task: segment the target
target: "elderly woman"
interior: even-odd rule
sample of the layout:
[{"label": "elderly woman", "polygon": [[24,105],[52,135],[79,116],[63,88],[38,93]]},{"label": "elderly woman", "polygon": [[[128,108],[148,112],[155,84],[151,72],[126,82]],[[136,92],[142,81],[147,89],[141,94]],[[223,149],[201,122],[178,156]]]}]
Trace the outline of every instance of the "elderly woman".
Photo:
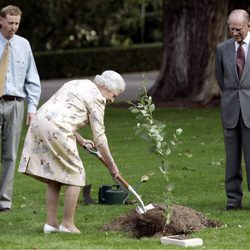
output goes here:
[{"label": "elderly woman", "polygon": [[[44,226],[44,233],[58,232],[81,233],[74,223],[74,215],[81,187],[85,185],[85,171],[77,149],[77,143],[83,146],[89,144],[96,147],[104,158],[107,165],[112,176],[116,177],[119,175],[119,171],[110,152],[105,132],[104,121],[104,112],[106,103],[111,101],[125,90],[125,83],[122,77],[116,71],[108,70],[94,78],[93,82],[89,80],[73,80],[66,83],[39,109],[27,132],[18,172],[24,173],[48,184],[46,196],[46,200],[47,220]],[[57,210],[60,190],[62,185],[66,186],[64,198],[64,216],[60,226],[57,219]],[[75,131],[83,127],[89,122],[92,131],[93,141],[85,139]]]}]

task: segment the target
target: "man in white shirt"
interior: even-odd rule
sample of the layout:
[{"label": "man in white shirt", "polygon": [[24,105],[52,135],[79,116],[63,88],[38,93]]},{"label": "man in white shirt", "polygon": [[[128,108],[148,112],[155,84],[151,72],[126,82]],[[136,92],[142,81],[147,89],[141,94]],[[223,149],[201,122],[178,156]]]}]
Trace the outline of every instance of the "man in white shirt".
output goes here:
[{"label": "man in white shirt", "polygon": [[24,98],[27,98],[28,108],[26,123],[28,126],[32,118],[35,114],[41,91],[40,84],[40,80],[35,63],[29,42],[24,38],[15,34],[19,28],[22,12],[17,6],[10,5],[3,8],[0,12],[0,57],[2,61],[5,48],[8,48],[8,55],[6,52],[8,64],[4,67],[0,60],[0,72],[4,72],[3,68],[7,68],[6,73],[2,73],[0,100],[0,139],[2,143],[1,166],[0,191],[0,212],[9,211],[12,206],[12,200],[14,177],[16,158],[22,126],[24,113]]}]

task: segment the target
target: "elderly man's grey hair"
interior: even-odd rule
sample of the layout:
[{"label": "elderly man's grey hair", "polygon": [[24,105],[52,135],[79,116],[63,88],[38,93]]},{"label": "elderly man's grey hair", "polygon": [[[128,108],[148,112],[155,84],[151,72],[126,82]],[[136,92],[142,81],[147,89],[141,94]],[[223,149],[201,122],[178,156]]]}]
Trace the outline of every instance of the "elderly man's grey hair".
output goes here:
[{"label": "elderly man's grey hair", "polygon": [[117,93],[118,94],[122,93],[125,89],[125,82],[123,78],[122,78],[120,74],[112,70],[106,70],[100,75],[96,75],[93,81],[97,86],[101,86],[105,87],[113,93]]},{"label": "elderly man's grey hair", "polygon": [[232,18],[238,15],[242,16],[242,18],[244,22],[244,23],[248,24],[249,20],[249,15],[247,11],[242,9],[236,9],[234,10],[230,13],[230,14],[228,18],[228,24],[230,24]]}]

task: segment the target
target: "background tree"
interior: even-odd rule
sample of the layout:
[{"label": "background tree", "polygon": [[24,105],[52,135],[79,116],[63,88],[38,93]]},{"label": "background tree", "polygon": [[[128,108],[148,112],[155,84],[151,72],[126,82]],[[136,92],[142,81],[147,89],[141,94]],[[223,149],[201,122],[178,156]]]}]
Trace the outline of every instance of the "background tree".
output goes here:
[{"label": "background tree", "polygon": [[164,101],[176,98],[184,98],[206,103],[210,101],[211,99],[220,95],[219,89],[214,74],[214,61],[216,44],[223,41],[227,38],[227,18],[230,11],[235,8],[242,8],[246,9],[249,5],[248,1],[239,0],[205,0],[201,1],[191,0],[163,0],[163,58],[159,76],[155,84],[149,93],[158,101]]}]

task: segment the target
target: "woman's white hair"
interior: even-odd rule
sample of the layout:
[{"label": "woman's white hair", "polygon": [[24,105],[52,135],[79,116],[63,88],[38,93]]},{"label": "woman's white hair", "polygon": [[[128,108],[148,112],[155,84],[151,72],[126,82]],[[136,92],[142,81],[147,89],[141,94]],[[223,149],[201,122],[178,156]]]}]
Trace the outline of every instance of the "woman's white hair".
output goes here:
[{"label": "woman's white hair", "polygon": [[118,94],[122,93],[125,89],[125,82],[123,78],[122,78],[120,74],[112,70],[106,70],[100,75],[96,75],[93,81],[97,86],[101,86],[105,87],[113,93],[117,93]]}]

